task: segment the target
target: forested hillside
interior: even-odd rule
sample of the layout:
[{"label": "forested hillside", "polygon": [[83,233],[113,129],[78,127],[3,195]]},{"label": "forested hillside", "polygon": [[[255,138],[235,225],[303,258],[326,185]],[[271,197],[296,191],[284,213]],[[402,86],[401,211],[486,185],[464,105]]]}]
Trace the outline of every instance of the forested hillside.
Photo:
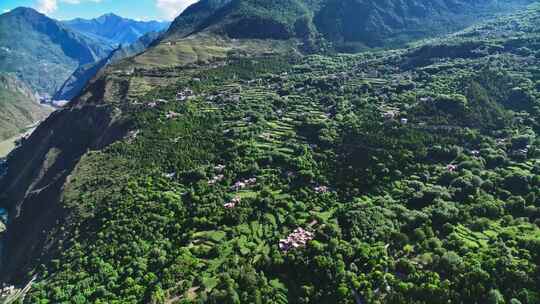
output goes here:
[{"label": "forested hillside", "polygon": [[202,0],[186,10],[173,23],[168,32],[175,38],[199,32],[212,32],[223,33],[232,38],[260,38],[285,39],[296,38],[302,41],[306,50],[313,51],[327,50],[329,47],[341,51],[352,52],[369,48],[396,46],[403,45],[410,40],[450,33],[494,14],[521,7],[532,2],[528,0],[506,1],[483,0],[479,1],[461,0],[422,0],[408,1],[380,0],[258,0]]},{"label": "forested hillside", "polygon": [[[68,107],[53,114],[8,161],[8,173],[0,182],[0,206],[10,212],[0,279],[22,287],[32,282],[24,303],[490,303],[540,304],[540,108],[540,4],[489,20],[451,35],[413,43],[405,48],[349,54],[303,54],[280,39],[260,41],[261,36],[214,37],[206,31],[180,40],[173,30],[179,23],[199,29],[218,24],[186,21],[192,13],[237,27],[226,10],[247,10],[266,17],[266,3],[279,14],[241,26],[276,25],[274,34],[305,12],[318,12],[331,1],[253,1],[214,1],[195,4],[175,21],[165,41],[138,56],[109,67]],[[458,9],[470,8],[469,2],[449,1]]]}]

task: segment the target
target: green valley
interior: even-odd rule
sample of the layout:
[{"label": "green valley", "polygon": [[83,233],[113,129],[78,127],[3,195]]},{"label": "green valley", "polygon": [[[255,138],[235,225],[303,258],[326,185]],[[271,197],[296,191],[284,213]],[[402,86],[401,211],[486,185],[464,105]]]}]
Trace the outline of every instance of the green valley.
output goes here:
[{"label": "green valley", "polygon": [[[540,304],[540,49],[540,3],[494,17],[493,12],[500,12],[529,2],[514,1],[495,7],[491,1],[439,1],[201,0],[178,17],[163,38],[141,54],[121,60],[102,70],[68,106],[54,113],[8,158],[6,175],[0,178],[0,207],[9,211],[0,274],[0,281],[15,285],[21,303],[448,303]],[[458,26],[452,34],[444,35],[448,22]],[[424,19],[431,19],[425,26],[430,33],[417,32]],[[365,20],[348,13],[369,12]],[[390,23],[397,13],[408,18]],[[472,25],[471,15],[483,20]],[[412,26],[400,32],[402,22]]]}]

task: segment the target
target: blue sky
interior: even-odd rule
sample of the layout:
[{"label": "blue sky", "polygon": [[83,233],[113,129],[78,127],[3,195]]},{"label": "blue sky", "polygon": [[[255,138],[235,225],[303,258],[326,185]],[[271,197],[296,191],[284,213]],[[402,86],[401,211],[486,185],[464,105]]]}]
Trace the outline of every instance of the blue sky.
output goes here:
[{"label": "blue sky", "polygon": [[72,19],[77,17],[88,18],[93,18],[108,13],[114,13],[124,17],[141,20],[171,20],[189,5],[198,0],[0,0],[0,14],[20,6],[32,7],[49,16],[59,20]]}]

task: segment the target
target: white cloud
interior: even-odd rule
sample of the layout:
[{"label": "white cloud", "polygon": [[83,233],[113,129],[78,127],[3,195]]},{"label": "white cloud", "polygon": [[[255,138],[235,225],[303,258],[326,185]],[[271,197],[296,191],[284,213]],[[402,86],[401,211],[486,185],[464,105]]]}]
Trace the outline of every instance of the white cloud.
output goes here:
[{"label": "white cloud", "polygon": [[97,3],[99,3],[103,0],[37,0],[37,2],[35,6],[38,11],[45,14],[50,14],[57,10],[58,8],[58,4],[59,2],[73,5],[79,4],[82,2],[87,1]]},{"label": "white cloud", "polygon": [[45,14],[49,14],[57,10],[58,6],[58,4],[56,0],[38,0],[36,9],[40,12]]},{"label": "white cloud", "polygon": [[156,5],[165,19],[170,20],[174,19],[176,17],[184,10],[189,6],[198,0],[156,0]]}]

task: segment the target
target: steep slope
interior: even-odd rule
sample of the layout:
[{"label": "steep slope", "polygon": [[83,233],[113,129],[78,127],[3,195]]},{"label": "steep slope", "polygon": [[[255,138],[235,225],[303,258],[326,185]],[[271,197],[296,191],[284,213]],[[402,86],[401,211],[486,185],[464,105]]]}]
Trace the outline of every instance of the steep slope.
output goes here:
[{"label": "steep slope", "polygon": [[149,21],[138,21],[120,17],[114,14],[107,14],[97,18],[88,20],[80,18],[61,22],[66,25],[66,26],[79,32],[84,33],[90,36],[105,39],[115,44],[131,44],[137,41],[142,36],[150,32],[159,32],[167,29],[170,23],[169,22]]},{"label": "steep slope", "polygon": [[369,47],[382,47],[402,45],[410,40],[447,33],[463,28],[484,17],[519,7],[532,2],[527,0],[518,0],[503,2],[492,0],[473,1],[467,0],[457,0],[395,1],[391,0],[378,1],[368,0],[273,0],[269,1],[251,0],[208,1],[203,0],[183,12],[173,23],[169,32],[174,37],[181,37],[194,32],[209,31],[225,34],[232,38],[262,38],[285,39],[295,38],[302,39],[313,47],[320,35],[333,44],[338,50],[353,51]]},{"label": "steep slope", "polygon": [[94,62],[108,55],[113,48],[106,42],[96,39],[87,37],[67,29],[64,25],[41,14],[29,8],[17,8],[7,13],[0,15],[0,72],[14,73],[18,78],[28,84],[31,88],[39,93],[52,95],[78,66]]},{"label": "steep slope", "polygon": [[193,33],[200,29],[207,21],[206,20],[215,14],[220,9],[233,1],[231,0],[203,0],[197,2],[190,6],[178,17],[174,20],[170,27],[169,32],[172,35],[182,37]]},{"label": "steep slope", "polygon": [[53,97],[53,102],[58,102],[65,103],[78,95],[92,78],[103,68],[111,64],[140,53],[147,49],[152,43],[161,37],[162,33],[155,32],[151,32],[140,37],[136,42],[124,47],[120,47],[113,51],[106,57],[97,62],[81,66],[71,75]]},{"label": "steep slope", "polygon": [[[538,303],[540,236],[540,140],[540,69],[540,6],[440,39],[435,39],[404,49],[347,55],[301,55],[296,52],[253,51],[250,47],[260,48],[264,41],[223,39],[202,32],[183,39],[162,42],[145,53],[105,69],[68,108],[56,113],[10,158],[7,176],[0,181],[0,207],[10,211],[1,279],[21,284],[37,276],[26,302],[161,303]],[[142,83],[151,88],[133,92]]]},{"label": "steep slope", "polygon": [[26,127],[44,118],[53,110],[49,107],[40,105],[39,101],[28,87],[13,77],[0,73],[0,142],[19,133]]},{"label": "steep slope", "polygon": [[369,47],[394,46],[401,45],[415,39],[445,34],[456,31],[495,14],[517,8],[534,1],[504,1],[482,0],[478,1],[460,0],[399,1],[389,0],[369,1],[347,0],[327,0],[314,17],[315,26],[325,38],[336,43],[344,50],[354,50]]}]

